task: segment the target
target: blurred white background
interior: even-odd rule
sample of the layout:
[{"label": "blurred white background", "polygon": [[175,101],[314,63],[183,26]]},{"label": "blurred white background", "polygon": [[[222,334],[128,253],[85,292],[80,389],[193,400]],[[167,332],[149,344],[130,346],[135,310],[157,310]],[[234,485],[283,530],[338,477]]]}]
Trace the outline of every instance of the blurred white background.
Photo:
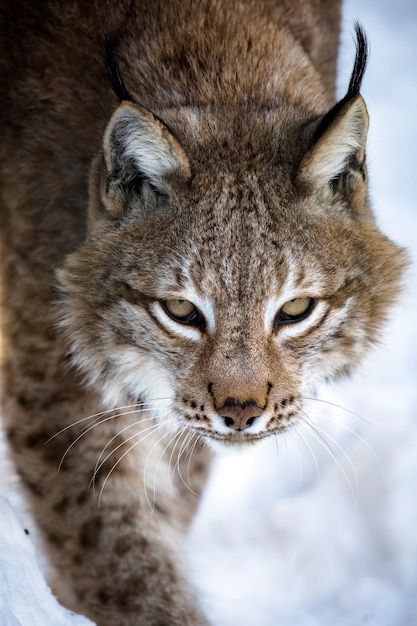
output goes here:
[{"label": "blurred white background", "polygon": [[[189,553],[195,581],[206,600],[207,610],[215,626],[403,626],[417,624],[417,277],[413,267],[409,272],[406,292],[387,329],[382,343],[350,381],[320,390],[319,397],[347,408],[359,416],[327,404],[310,401],[307,410],[328,443],[330,451],[301,426],[298,433],[280,439],[277,449],[273,441],[218,461],[189,542]],[[338,83],[339,96],[345,95],[353,60],[353,21],[359,18],[369,35],[371,54],[362,92],[368,104],[371,122],[368,153],[372,198],[379,224],[387,235],[408,248],[413,257],[417,252],[417,57],[417,2],[413,0],[351,0],[345,1]]]},{"label": "blurred white background", "polygon": [[[278,441],[261,444],[245,452],[218,459],[189,541],[189,557],[194,579],[214,626],[411,626],[417,623],[417,315],[416,272],[410,269],[407,290],[388,327],[383,341],[351,381],[321,390],[318,397],[351,410],[358,416],[329,404],[311,401],[307,410],[328,443],[328,448],[302,427]],[[417,210],[413,204],[417,191],[417,2],[413,0],[349,0],[345,3],[338,84],[340,97],[345,93],[353,60],[352,22],[358,18],[366,28],[372,48],[363,88],[371,119],[368,153],[372,196],[379,224],[388,235],[408,248],[413,256],[417,251]],[[9,531],[12,512],[7,511],[0,524],[0,625],[47,626],[82,622],[61,612],[39,591],[30,598],[20,585],[4,594],[4,564],[9,548],[13,565],[13,550],[24,541],[17,531]],[[8,495],[19,511],[23,510],[10,478],[11,474],[2,461],[0,473],[0,494]],[[29,555],[14,572],[15,579],[22,583],[24,572],[35,581],[33,558],[28,547],[21,547]],[[28,618],[22,607],[34,609]]]}]

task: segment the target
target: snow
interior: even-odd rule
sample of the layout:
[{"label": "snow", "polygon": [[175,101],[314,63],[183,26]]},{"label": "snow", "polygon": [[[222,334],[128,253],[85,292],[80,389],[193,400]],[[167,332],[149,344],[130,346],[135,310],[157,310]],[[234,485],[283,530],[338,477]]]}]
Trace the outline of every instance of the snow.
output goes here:
[{"label": "snow", "polygon": [[0,622],[2,626],[93,626],[92,622],[61,607],[57,602],[49,589],[39,568],[34,547],[29,537],[26,533],[10,503],[5,497],[0,496]]},{"label": "snow", "polygon": [[[350,409],[355,415],[330,404],[311,401],[306,410],[328,442],[329,449],[302,427],[293,435],[234,454],[218,459],[188,543],[190,570],[213,626],[410,626],[417,623],[417,419],[417,349],[415,315],[417,308],[416,271],[411,269],[408,278],[408,288],[385,333],[385,339],[351,380],[320,390],[318,398]],[[368,152],[372,195],[379,223],[384,231],[415,254],[417,250],[416,186],[415,163],[417,128],[417,43],[416,36],[417,4],[412,0],[346,1],[339,83],[341,95],[347,83],[353,57],[351,32],[354,18],[360,18],[371,40],[371,56],[363,91],[371,116]],[[36,556],[29,537],[23,531],[19,518],[31,523],[10,479],[12,472],[1,465],[0,490],[8,499],[0,498],[0,626],[55,626],[91,623],[59,607],[41,577],[37,563],[42,562],[42,554]]]}]

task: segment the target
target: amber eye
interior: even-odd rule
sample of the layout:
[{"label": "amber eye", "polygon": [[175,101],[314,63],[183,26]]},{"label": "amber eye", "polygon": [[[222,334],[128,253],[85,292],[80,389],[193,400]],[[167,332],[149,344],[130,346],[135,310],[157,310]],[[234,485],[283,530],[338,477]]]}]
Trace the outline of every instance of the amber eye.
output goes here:
[{"label": "amber eye", "polygon": [[161,301],[161,305],[167,314],[174,320],[180,323],[203,327],[206,324],[203,316],[193,303],[187,300],[179,299],[169,299]]},{"label": "amber eye", "polygon": [[312,311],[316,303],[315,299],[308,297],[303,297],[290,300],[283,305],[276,317],[275,323],[279,325],[291,323],[300,321],[306,318]]}]

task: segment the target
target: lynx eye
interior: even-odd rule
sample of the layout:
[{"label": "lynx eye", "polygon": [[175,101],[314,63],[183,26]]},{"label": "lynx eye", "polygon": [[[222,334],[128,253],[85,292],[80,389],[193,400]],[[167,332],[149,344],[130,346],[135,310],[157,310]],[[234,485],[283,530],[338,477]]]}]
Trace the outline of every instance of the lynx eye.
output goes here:
[{"label": "lynx eye", "polygon": [[277,315],[275,323],[279,325],[297,322],[306,318],[312,311],[316,303],[315,299],[308,297],[301,297],[290,300],[283,305]]},{"label": "lynx eye", "polygon": [[169,299],[161,301],[161,306],[170,317],[177,322],[201,327],[205,325],[205,321],[203,316],[193,303],[187,300],[179,299]]}]

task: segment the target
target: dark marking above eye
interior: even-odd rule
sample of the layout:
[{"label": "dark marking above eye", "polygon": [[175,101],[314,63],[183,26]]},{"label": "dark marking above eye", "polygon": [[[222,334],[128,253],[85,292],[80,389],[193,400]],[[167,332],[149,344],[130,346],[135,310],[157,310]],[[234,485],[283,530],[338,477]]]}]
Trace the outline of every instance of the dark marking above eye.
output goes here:
[{"label": "dark marking above eye", "polygon": [[300,267],[297,274],[295,282],[296,287],[297,287],[305,280],[306,274],[305,269],[304,267]]},{"label": "dark marking above eye", "polygon": [[183,274],[180,268],[176,268],[175,273],[175,275],[176,281],[179,287],[184,287],[184,283],[185,283]]}]

